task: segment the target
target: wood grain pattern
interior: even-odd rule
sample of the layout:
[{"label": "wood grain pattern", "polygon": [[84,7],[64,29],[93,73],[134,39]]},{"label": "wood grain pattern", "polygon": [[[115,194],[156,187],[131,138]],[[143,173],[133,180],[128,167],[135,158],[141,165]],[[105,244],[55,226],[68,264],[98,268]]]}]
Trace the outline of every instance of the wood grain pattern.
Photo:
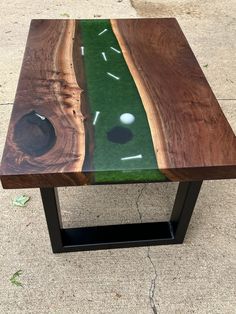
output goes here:
[{"label": "wood grain pattern", "polygon": [[[72,55],[75,32],[75,20],[35,20],[32,21],[15,100],[1,167],[3,186],[7,188],[12,186],[17,187],[29,187],[42,185],[43,186],[85,184],[88,179],[82,172],[85,155],[85,131],[84,122],[85,118],[82,112],[82,98],[83,91],[77,83]],[[53,147],[46,152],[37,156],[31,155],[21,147],[19,143],[25,143],[27,138],[33,131],[35,142],[30,145],[41,149],[40,145],[48,141],[47,129],[43,128],[46,120],[54,130],[56,139]],[[16,133],[15,125],[19,126]],[[78,53],[76,59],[80,58]],[[20,120],[25,117],[24,121]],[[38,180],[40,176],[42,180]]]},{"label": "wood grain pattern", "polygon": [[236,178],[236,138],[220,107],[179,26],[175,19],[135,19],[133,20],[112,20],[113,31],[116,35],[130,71],[136,83],[146,111],[150,127],[159,168],[170,180],[177,181],[229,178]]},{"label": "wood grain pattern", "polygon": [[[80,30],[80,21],[70,20],[33,20],[31,25],[8,132],[1,167],[1,180],[4,188],[20,188],[66,186],[92,184],[94,173],[101,171],[93,168],[94,145],[107,138],[108,127],[115,127],[119,120],[119,109],[116,117],[111,118],[109,111],[115,103],[117,95],[125,98],[125,88],[118,89],[120,81],[142,98],[140,105],[143,119],[143,105],[147,115],[152,137],[148,134],[150,147],[145,154],[153,157],[151,167],[149,160],[143,169],[137,167],[133,169],[114,166],[107,169],[108,159],[117,158],[113,151],[105,151],[103,164],[103,150],[100,155],[102,171],[117,175],[126,171],[126,182],[132,181],[130,173],[137,174],[139,170],[156,171],[160,168],[162,180],[166,179],[162,173],[171,181],[190,181],[212,179],[236,178],[236,138],[220,107],[179,26],[175,19],[134,19],[132,20],[111,20],[112,31],[108,20],[109,31],[100,37],[101,28],[91,31],[91,24],[85,24]],[[90,112],[91,89],[95,97],[91,105],[104,98],[104,83],[110,92],[99,119],[104,127],[103,133],[95,130],[91,116],[96,112]],[[86,47],[90,52],[90,59],[83,58],[80,47],[84,45],[82,33],[88,25],[87,39],[90,44]],[[119,52],[110,49],[109,39],[122,50],[125,61]],[[109,60],[104,61],[99,47],[105,49]],[[115,68],[115,74],[121,76],[113,78],[106,74]],[[92,36],[97,36],[97,49],[93,49]],[[95,67],[103,61],[105,66]],[[130,108],[131,104],[127,104],[127,113]],[[100,79],[100,87],[96,89],[97,84]],[[99,74],[94,81],[94,73]],[[140,120],[137,113],[136,124]],[[119,71],[122,64],[124,72]],[[92,66],[91,58],[96,61]],[[114,85],[117,93],[113,95],[114,89]],[[132,76],[137,88],[133,84]],[[88,85],[90,80],[90,94]],[[153,155],[152,143],[155,151]]]}]

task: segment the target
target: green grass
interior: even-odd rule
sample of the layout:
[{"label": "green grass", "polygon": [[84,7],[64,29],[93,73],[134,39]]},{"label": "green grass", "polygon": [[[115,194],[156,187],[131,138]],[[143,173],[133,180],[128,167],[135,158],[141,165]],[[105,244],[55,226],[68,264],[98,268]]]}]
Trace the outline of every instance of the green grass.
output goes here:
[{"label": "green grass", "polygon": [[24,287],[23,286],[22,284],[19,280],[19,279],[22,273],[22,270],[18,270],[18,271],[14,273],[10,279],[10,281],[13,285],[18,286]]},{"label": "green grass", "polygon": [[[111,46],[121,51],[119,45],[108,20],[98,20],[94,21],[82,20],[80,24],[84,49],[84,59],[90,109],[93,117],[96,111],[101,111],[95,126],[95,146],[94,157],[95,179],[97,183],[115,182],[156,181],[161,181],[166,180],[165,176],[158,170],[149,127],[145,111],[135,84],[124,59],[122,53],[119,54],[110,49]],[[107,136],[107,132],[115,126],[124,126],[119,120],[120,115],[126,112],[132,113],[135,117],[135,122],[127,127],[133,132],[133,139],[125,144],[118,144],[108,141]],[[135,160],[121,161],[122,157],[137,155],[142,154],[143,158]],[[107,75],[108,71],[121,79],[117,80]],[[102,56],[101,52],[105,52],[107,57],[107,63]],[[97,35],[106,28],[108,30],[100,36]]]}]

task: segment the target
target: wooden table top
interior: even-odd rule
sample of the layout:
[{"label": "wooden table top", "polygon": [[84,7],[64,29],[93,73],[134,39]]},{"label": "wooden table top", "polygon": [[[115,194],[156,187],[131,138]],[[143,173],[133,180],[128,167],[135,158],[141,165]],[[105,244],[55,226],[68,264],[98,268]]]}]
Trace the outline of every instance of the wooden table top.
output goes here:
[{"label": "wooden table top", "polygon": [[4,188],[48,187],[108,183],[174,181],[192,181],[214,179],[236,178],[236,138],[215,97],[189,45],[176,20],[172,18],[156,19],[84,20],[33,20],[31,24],[11,118],[1,165],[1,180]]}]

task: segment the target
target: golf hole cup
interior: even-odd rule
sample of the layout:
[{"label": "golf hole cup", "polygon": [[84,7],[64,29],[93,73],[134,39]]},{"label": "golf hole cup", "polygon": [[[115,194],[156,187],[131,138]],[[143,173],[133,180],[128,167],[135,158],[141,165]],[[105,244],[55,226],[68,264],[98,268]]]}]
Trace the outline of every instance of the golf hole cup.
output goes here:
[{"label": "golf hole cup", "polygon": [[134,115],[133,115],[129,113],[123,113],[120,117],[120,121],[124,124],[132,124],[135,120],[135,119]]}]

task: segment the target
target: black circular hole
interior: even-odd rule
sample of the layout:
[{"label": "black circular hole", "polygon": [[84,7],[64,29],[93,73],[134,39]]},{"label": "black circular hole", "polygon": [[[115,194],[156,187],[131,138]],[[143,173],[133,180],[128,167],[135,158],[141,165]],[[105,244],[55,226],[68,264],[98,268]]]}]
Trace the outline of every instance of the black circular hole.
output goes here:
[{"label": "black circular hole", "polygon": [[16,124],[14,132],[14,141],[22,151],[32,156],[40,156],[46,153],[52,148],[56,141],[56,137],[53,125],[51,123],[47,118],[38,114],[34,111],[33,111],[23,116]]},{"label": "black circular hole", "polygon": [[124,144],[133,139],[133,134],[130,129],[124,127],[118,126],[116,126],[107,132],[107,136],[108,140],[115,143]]}]

